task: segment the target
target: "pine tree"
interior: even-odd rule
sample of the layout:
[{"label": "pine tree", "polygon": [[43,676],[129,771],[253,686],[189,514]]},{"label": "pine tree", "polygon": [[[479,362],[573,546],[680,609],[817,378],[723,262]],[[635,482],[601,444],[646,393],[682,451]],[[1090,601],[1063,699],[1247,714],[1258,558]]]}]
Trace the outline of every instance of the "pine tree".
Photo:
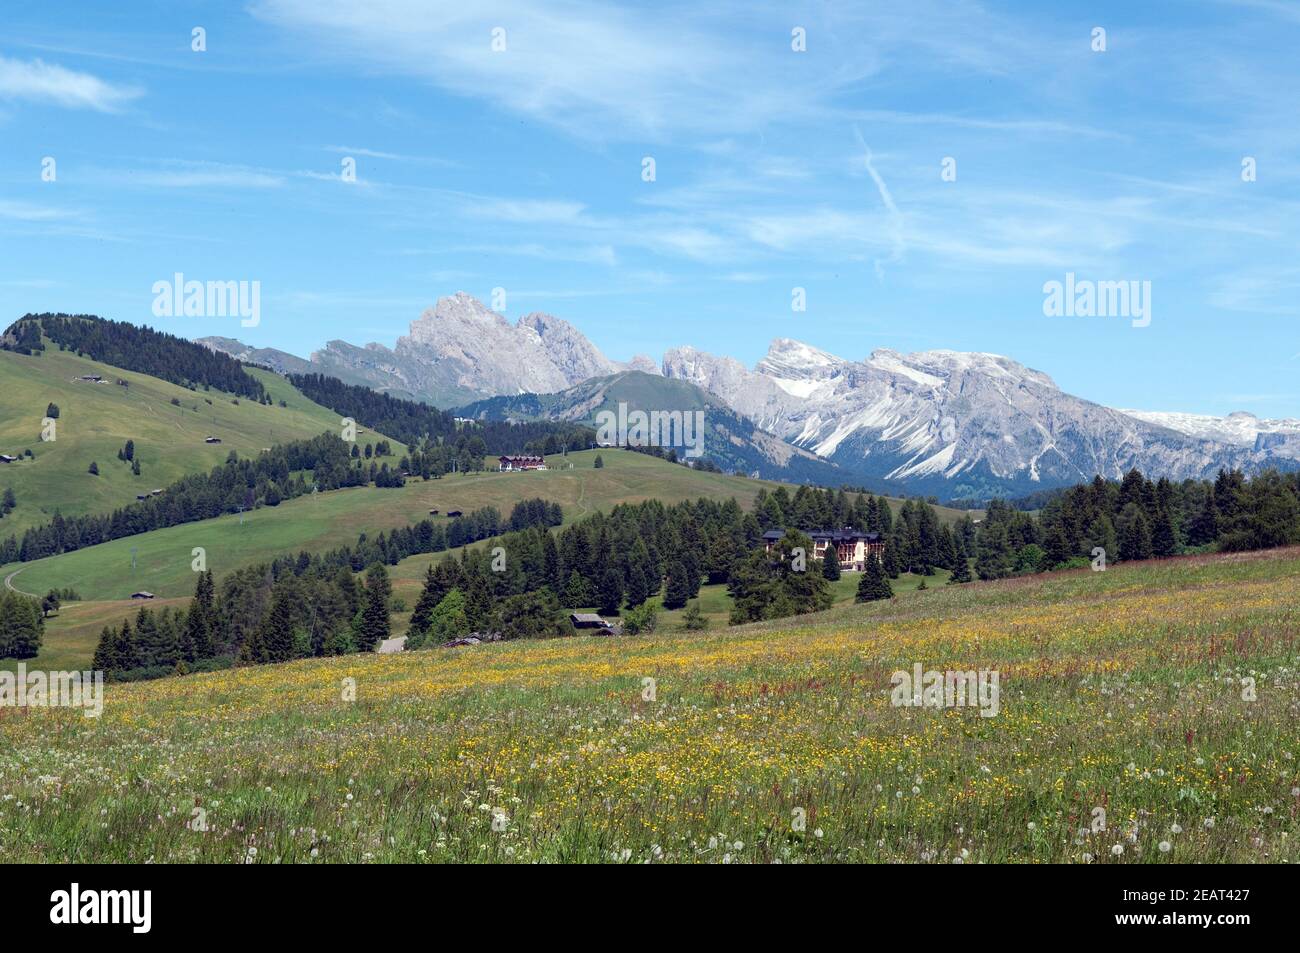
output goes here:
[{"label": "pine tree", "polygon": [[841,577],[841,571],[839,563],[838,552],[833,542],[828,544],[827,548],[823,557],[821,569],[823,578],[830,582],[838,581]]},{"label": "pine tree", "polygon": [[441,591],[440,581],[431,562],[427,567],[422,591],[410,619],[409,631],[413,634],[417,633],[421,635],[427,630],[433,611],[446,593]]},{"label": "pine tree", "polygon": [[895,579],[900,576],[903,568],[900,550],[900,541],[898,535],[891,532],[886,536],[882,537],[885,541],[882,558],[882,567],[888,578]]},{"label": "pine tree", "polygon": [[1152,554],[1159,558],[1166,558],[1174,555],[1177,550],[1177,535],[1169,509],[1164,506],[1158,506],[1151,533]]},{"label": "pine tree", "polygon": [[597,469],[603,468],[604,464],[602,456],[599,454],[597,454],[593,466]]},{"label": "pine tree", "polygon": [[[142,606],[135,617],[135,642],[139,665],[145,667],[154,667],[175,663],[174,653],[175,645],[168,645],[165,635],[157,617],[150,609]],[[168,654],[174,655],[169,662]]]},{"label": "pine tree", "polygon": [[956,567],[953,571],[948,584],[957,584],[968,583],[972,581],[972,576],[968,560],[964,556],[959,559]]},{"label": "pine tree", "polygon": [[1064,564],[1073,558],[1074,554],[1064,528],[1061,524],[1056,523],[1046,532],[1044,548],[1047,568],[1053,568]]},{"label": "pine tree", "polygon": [[709,622],[700,609],[698,602],[691,602],[686,608],[681,617],[681,628],[685,631],[700,631],[708,628]]},{"label": "pine tree", "polygon": [[690,596],[690,587],[687,569],[680,560],[674,560],[669,564],[664,598],[663,603],[665,609],[674,610],[685,606]]},{"label": "pine tree", "polygon": [[1218,535],[1218,516],[1213,492],[1206,494],[1204,504],[1188,526],[1188,544],[1192,546],[1203,546],[1215,541]]},{"label": "pine tree", "polygon": [[[283,662],[295,657],[295,645],[294,624],[295,608],[301,598],[296,586],[283,583],[276,588],[270,609],[259,627],[257,641],[260,651],[259,662]],[[383,605],[383,623],[387,624],[387,606]]]},{"label": "pine tree", "polygon": [[[102,631],[92,659],[92,670],[103,671],[107,675],[118,670],[119,666],[115,651],[116,639],[116,633],[110,626],[105,626]],[[0,646],[0,657],[4,656],[3,646]]]},{"label": "pine tree", "polygon": [[573,608],[580,608],[590,606],[595,602],[595,597],[586,579],[575,569],[570,574],[562,595],[562,601],[564,605]]},{"label": "pine tree", "polygon": [[952,530],[945,524],[940,530],[937,539],[935,565],[952,571],[956,568],[959,558],[957,542]]},{"label": "pine tree", "polygon": [[630,568],[627,575],[626,596],[626,603],[629,608],[634,608],[645,602],[649,595],[649,587],[644,570],[638,565],[634,564]]},{"label": "pine tree", "polygon": [[140,667],[141,663],[135,645],[134,636],[129,620],[124,619],[115,636],[112,654],[120,671],[126,671]]},{"label": "pine tree", "polygon": [[357,639],[357,651],[372,652],[380,642],[389,638],[391,630],[389,616],[388,601],[391,588],[385,567],[380,563],[374,563],[367,571],[364,599]]},{"label": "pine tree", "polygon": [[44,618],[38,602],[15,592],[0,593],[0,658],[11,657],[22,659],[35,656],[39,651],[44,625]]},{"label": "pine tree", "polygon": [[893,597],[892,588],[884,571],[882,560],[875,558],[869,558],[856,592],[855,601],[861,603],[886,599]]},{"label": "pine tree", "polygon": [[183,656],[188,662],[212,657],[216,654],[215,639],[215,628],[214,585],[211,570],[199,574],[194,595],[186,619],[186,630],[183,642]]},{"label": "pine tree", "polygon": [[1130,502],[1123,508],[1117,529],[1119,540],[1119,559],[1124,560],[1144,560],[1152,557],[1152,540],[1150,528],[1146,515],[1137,503]]},{"label": "pine tree", "polygon": [[615,568],[611,566],[606,568],[600,580],[598,591],[599,612],[606,615],[617,615],[623,599],[623,581],[621,576]]}]

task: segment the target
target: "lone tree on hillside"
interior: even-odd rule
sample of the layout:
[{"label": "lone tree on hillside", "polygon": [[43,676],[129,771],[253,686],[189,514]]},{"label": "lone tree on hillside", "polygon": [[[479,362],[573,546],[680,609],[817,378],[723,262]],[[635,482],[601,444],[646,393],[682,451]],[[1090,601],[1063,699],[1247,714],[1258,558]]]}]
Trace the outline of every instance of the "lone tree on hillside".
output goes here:
[{"label": "lone tree on hillside", "polygon": [[872,556],[867,559],[867,565],[858,586],[855,601],[861,603],[893,598],[892,588],[886,576],[880,559]]},{"label": "lone tree on hillside", "polygon": [[603,459],[602,456],[598,454],[595,459],[593,467],[598,469],[604,467]]}]

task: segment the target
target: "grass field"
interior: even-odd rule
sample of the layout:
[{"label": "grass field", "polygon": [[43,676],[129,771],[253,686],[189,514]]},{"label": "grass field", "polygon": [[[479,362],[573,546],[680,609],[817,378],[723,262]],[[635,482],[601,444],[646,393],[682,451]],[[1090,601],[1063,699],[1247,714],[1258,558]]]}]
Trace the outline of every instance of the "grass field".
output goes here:
[{"label": "grass field", "polygon": [[[109,687],[101,719],[66,710],[5,711],[0,719],[0,847],[8,861],[338,862],[342,861],[1025,862],[1267,862],[1300,860],[1300,687],[1296,653],[1300,624],[1300,549],[1228,557],[1197,557],[908,593],[890,602],[687,637],[581,638],[301,662]],[[891,707],[889,673],[917,663],[929,669],[992,669],[1001,673],[1000,713]],[[344,679],[355,679],[356,701],[343,700]]]},{"label": "grass field", "polygon": [[[232,449],[247,457],[275,444],[339,431],[339,415],[309,401],[280,376],[257,369],[249,369],[267,388],[274,402],[269,406],[213,391],[195,391],[79,357],[50,345],[39,358],[0,350],[0,452],[18,456],[30,448],[35,459],[0,465],[0,488],[13,487],[19,506],[0,522],[0,535],[18,535],[29,527],[47,522],[57,511],[69,516],[111,510],[134,501],[136,494],[165,486],[183,475],[220,465]],[[42,420],[51,401],[59,407],[54,441],[41,442]],[[116,458],[127,439],[133,439],[142,474],[133,477],[130,465]],[[98,384],[78,380],[81,375],[101,375],[110,383]],[[204,444],[208,435],[221,437],[222,444]],[[99,476],[87,473],[91,461],[98,464]],[[131,382],[128,388],[113,383],[118,377]]]},{"label": "grass field", "polygon": [[[655,498],[670,503],[703,497],[722,500],[734,497],[747,508],[761,486],[773,490],[777,484],[692,470],[644,454],[604,450],[602,469],[592,467],[596,453],[589,451],[549,459],[553,469],[541,472],[502,474],[495,471],[452,475],[432,481],[411,480],[401,489],[355,488],[328,492],[258,509],[242,517],[233,515],[167,528],[40,560],[0,567],[0,578],[10,577],[13,588],[33,594],[70,586],[86,601],[113,603],[109,607],[88,606],[79,612],[66,609],[47,623],[45,650],[62,652],[70,645],[84,643],[88,633],[70,620],[93,616],[110,622],[114,606],[133,611],[126,599],[134,591],[145,589],[164,599],[179,599],[193,594],[192,550],[203,547],[208,567],[218,576],[235,568],[301,550],[320,551],[355,542],[361,531],[373,534],[425,518],[430,508],[470,510],[493,504],[506,516],[516,501],[536,495],[563,505],[567,522],[618,504]],[[416,555],[391,568],[395,592],[413,608],[426,565],[437,555]],[[940,509],[941,519],[958,519],[959,511]],[[403,631],[405,616],[395,618],[397,632]],[[726,609],[713,614],[725,623]]]},{"label": "grass field", "polygon": [[625,502],[657,498],[669,503],[702,497],[723,500],[734,496],[747,507],[762,484],[748,479],[694,471],[643,454],[604,451],[604,468],[592,468],[595,452],[571,454],[572,469],[560,469],[566,461],[552,457],[550,471],[530,473],[485,472],[449,475],[440,480],[412,480],[400,489],[352,488],[322,493],[255,510],[242,518],[235,514],[159,530],[40,560],[0,567],[0,575],[21,570],[13,585],[32,593],[71,585],[87,600],[119,599],[142,587],[164,597],[192,594],[191,548],[205,547],[208,567],[218,575],[237,567],[303,549],[318,551],[356,542],[359,532],[374,534],[423,519],[431,508],[469,510],[493,504],[506,516],[516,501],[537,495],[562,504],[569,520]]}]

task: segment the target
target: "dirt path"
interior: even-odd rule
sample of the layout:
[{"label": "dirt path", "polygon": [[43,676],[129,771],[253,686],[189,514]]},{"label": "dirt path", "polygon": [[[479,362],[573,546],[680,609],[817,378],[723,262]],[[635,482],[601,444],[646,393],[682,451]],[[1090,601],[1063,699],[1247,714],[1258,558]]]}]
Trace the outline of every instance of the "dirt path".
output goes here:
[{"label": "dirt path", "polygon": [[21,568],[12,572],[5,577],[4,582],[5,587],[9,590],[19,594],[35,598],[40,598],[37,594],[24,591],[13,585],[12,581],[23,569]]}]

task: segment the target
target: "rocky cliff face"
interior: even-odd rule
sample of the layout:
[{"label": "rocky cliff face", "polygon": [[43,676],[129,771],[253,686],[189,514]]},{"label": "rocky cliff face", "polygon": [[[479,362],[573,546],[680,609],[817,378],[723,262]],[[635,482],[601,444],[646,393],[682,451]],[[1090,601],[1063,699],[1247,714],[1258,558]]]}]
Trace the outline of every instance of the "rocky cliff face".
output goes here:
[{"label": "rocky cliff face", "polygon": [[1241,466],[1252,469],[1284,460],[1291,447],[1285,438],[1277,447],[1257,446],[1255,440],[1230,443],[1176,430],[1164,424],[1098,405],[1062,392],[1048,376],[1003,356],[938,350],[909,354],[881,348],[862,361],[845,360],[797,341],[778,339],[751,372],[735,361],[680,347],[665,356],[664,373],[702,386],[764,429],[868,478],[896,482],[914,491],[958,498],[1020,492],[1090,479],[1097,473],[1116,478],[1132,467],[1175,478],[1212,476],[1219,467]]},{"label": "rocky cliff face", "polygon": [[[399,338],[393,349],[374,343],[360,347],[336,339],[312,354],[309,363],[289,355],[283,356],[306,366],[296,370],[313,370],[390,393],[409,395],[444,407],[502,394],[556,392],[588,378],[613,374],[626,366],[608,359],[570,323],[545,313],[528,314],[515,325],[471,295],[462,292],[442,298],[410,325],[408,334]],[[209,338],[202,342],[238,357],[253,350],[231,339]]]}]

